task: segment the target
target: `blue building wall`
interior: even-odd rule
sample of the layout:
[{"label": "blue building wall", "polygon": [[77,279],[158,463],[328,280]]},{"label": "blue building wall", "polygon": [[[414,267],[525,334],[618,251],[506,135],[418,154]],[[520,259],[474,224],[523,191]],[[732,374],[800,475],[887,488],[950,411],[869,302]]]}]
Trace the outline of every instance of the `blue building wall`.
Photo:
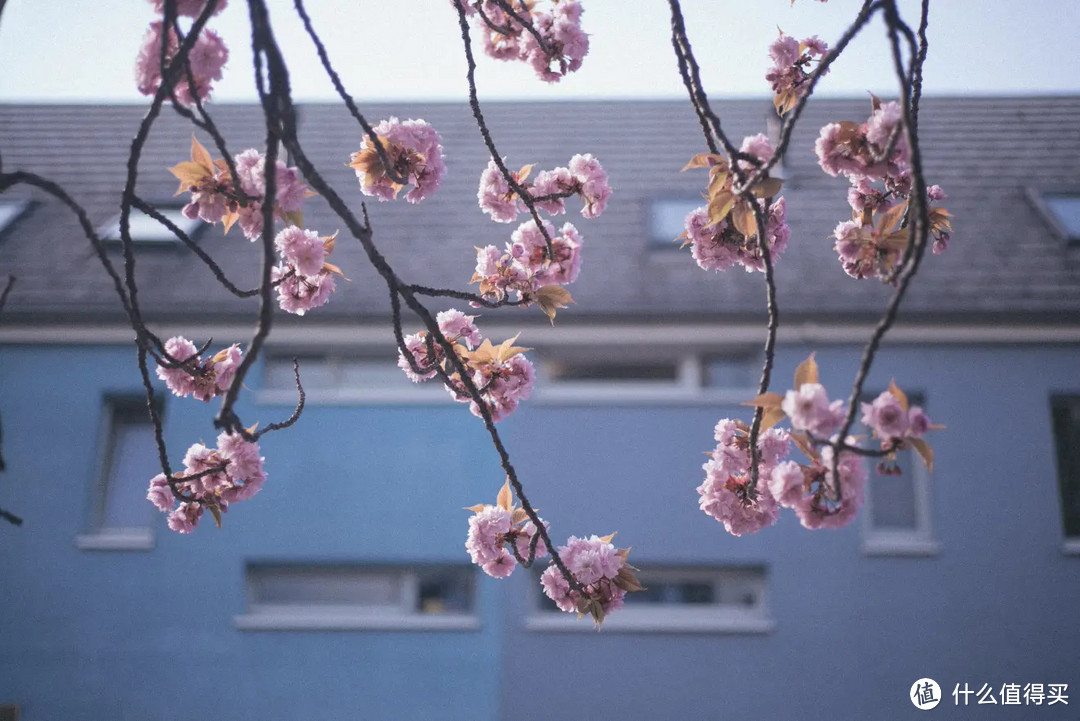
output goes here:
[{"label": "blue building wall", "polygon": [[[311,405],[295,428],[264,437],[269,481],[257,498],[233,507],[219,531],[207,518],[192,536],[173,535],[155,512],[156,547],[150,552],[79,551],[73,538],[86,530],[97,477],[103,396],[140,391],[130,347],[10,346],[0,349],[0,397],[8,471],[0,477],[0,500],[27,520],[22,529],[0,526],[0,703],[20,703],[24,721],[51,719],[548,719],[603,717],[627,719],[896,719],[911,717],[909,685],[925,675],[938,680],[946,696],[936,717],[970,718],[984,709],[953,707],[953,684],[1069,683],[1070,706],[997,709],[994,715],[1044,719],[1075,718],[1080,698],[1080,557],[1064,555],[1048,401],[1051,392],[1080,393],[1080,348],[1073,346],[891,346],[880,356],[868,387],[883,388],[893,376],[904,389],[923,391],[932,420],[950,425],[933,438],[937,461],[932,483],[933,528],[942,552],[927,558],[870,557],[862,554],[860,522],[838,531],[805,532],[790,513],[759,535],[736,539],[697,509],[696,487],[718,417],[749,417],[741,407],[526,404],[500,427],[527,490],[557,537],[616,531],[635,565],[762,565],[768,568],[768,606],[775,630],[759,634],[594,633],[583,619],[580,632],[526,631],[535,596],[531,577],[520,570],[505,582],[481,577],[477,584],[478,631],[240,631],[232,620],[245,609],[244,567],[250,561],[462,563],[467,514],[460,507],[492,500],[503,477],[481,424],[458,404],[404,407]],[[213,439],[209,421],[217,406],[171,398],[166,401],[166,432],[175,466],[190,442]],[[859,349],[835,345],[817,349],[822,379],[835,398],[846,394]],[[287,406],[256,405],[249,397],[240,408],[244,421],[268,423],[288,414]],[[782,346],[774,386],[783,388],[808,347]],[[248,385],[258,390],[258,368]]]}]

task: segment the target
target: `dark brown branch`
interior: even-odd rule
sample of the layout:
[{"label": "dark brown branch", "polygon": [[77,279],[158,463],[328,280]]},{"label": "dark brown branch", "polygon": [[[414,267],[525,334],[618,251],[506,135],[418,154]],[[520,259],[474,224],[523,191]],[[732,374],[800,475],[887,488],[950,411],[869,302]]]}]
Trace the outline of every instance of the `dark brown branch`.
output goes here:
[{"label": "dark brown branch", "polygon": [[371,143],[387,176],[392,182],[404,185],[409,183],[408,178],[398,174],[393,164],[373,128],[361,113],[355,104],[353,97],[348,93],[332,65],[324,45],[314,28],[303,4],[303,0],[294,0],[294,5],[303,23],[307,33],[315,45],[319,57],[324,69],[338,94],[351,114],[361,126]]},{"label": "dark brown branch", "polygon": [[[921,76],[921,70],[910,71],[904,67],[897,28],[898,15],[894,1],[883,2],[892,49],[895,71],[902,88],[901,105],[907,143],[912,184],[909,216],[912,220],[908,236],[911,253],[898,279],[896,288],[863,351],[860,363],[847,403],[847,414],[838,435],[833,456],[833,474],[837,484],[837,498],[843,497],[839,485],[839,443],[845,440],[854,422],[858,400],[882,339],[895,322],[900,305],[925,253],[930,227],[925,180],[918,136],[914,129],[912,89],[907,80],[912,77]],[[925,56],[925,51],[913,56],[912,63],[917,66]]]},{"label": "dark brown branch", "polygon": [[298,397],[297,405],[294,411],[288,419],[284,421],[270,424],[263,429],[254,434],[256,440],[262,436],[269,432],[285,429],[293,425],[300,417],[303,411],[306,400],[306,395],[301,383],[298,358],[293,358],[293,364],[294,376]]},{"label": "dark brown branch", "polygon": [[11,291],[16,281],[16,276],[9,274],[8,279],[2,292],[0,292],[0,312],[2,312]]},{"label": "dark brown branch", "polygon": [[138,196],[134,196],[132,205],[164,226],[186,246],[202,260],[213,273],[215,277],[225,288],[238,297],[244,298],[259,295],[260,289],[243,290],[239,288],[228,279],[224,272],[211,256],[201,249],[187,234],[168,218],[151,205]]},{"label": "dark brown branch", "polygon": [[525,203],[537,227],[545,239],[547,258],[554,258],[552,240],[540,217],[534,201],[522,185],[517,181],[504,162],[495,145],[480,106],[475,79],[476,64],[471,45],[471,38],[462,0],[453,0],[459,16],[459,24],[467,65],[466,77],[469,90],[469,103],[479,130],[491,157],[511,190]]}]

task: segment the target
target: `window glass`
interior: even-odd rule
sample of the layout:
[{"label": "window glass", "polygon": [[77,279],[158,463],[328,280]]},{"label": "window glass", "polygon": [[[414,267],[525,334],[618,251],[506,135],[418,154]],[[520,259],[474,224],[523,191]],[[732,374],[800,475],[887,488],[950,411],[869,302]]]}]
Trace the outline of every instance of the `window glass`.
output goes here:
[{"label": "window glass", "polygon": [[1048,210],[1069,241],[1075,243],[1080,241],[1080,195],[1074,194],[1044,194],[1042,198]]},{"label": "window glass", "polygon": [[249,611],[253,613],[288,613],[317,614],[323,611],[334,613],[411,615],[464,614],[472,611],[474,570],[465,566],[399,567],[305,564],[269,565],[258,564],[247,567]]},{"label": "window glass", "polygon": [[110,425],[105,453],[98,529],[149,527],[154,508],[146,501],[146,490],[149,479],[158,463],[157,448],[154,436],[154,429],[143,403],[133,400],[110,401]]},{"label": "window glass", "polygon": [[9,200],[4,200],[0,202],[0,232],[2,232],[18,218],[29,205],[29,201]]},{"label": "window glass", "polygon": [[1051,400],[1052,421],[1056,450],[1058,479],[1064,534],[1068,538],[1080,538],[1080,395],[1053,396]]},{"label": "window glass", "polygon": [[[137,243],[148,243],[175,244],[181,242],[168,228],[138,209],[132,208],[129,218],[130,238]],[[205,224],[197,219],[193,220],[186,218],[179,207],[159,207],[158,211],[190,237]],[[118,214],[99,230],[103,240],[117,242],[121,241],[120,228],[120,215]]]},{"label": "window glass", "polygon": [[651,202],[649,223],[650,231],[650,241],[653,247],[678,249],[680,244],[674,240],[684,233],[684,219],[692,211],[705,205],[706,201],[700,197],[685,197],[681,198],[655,199]]}]

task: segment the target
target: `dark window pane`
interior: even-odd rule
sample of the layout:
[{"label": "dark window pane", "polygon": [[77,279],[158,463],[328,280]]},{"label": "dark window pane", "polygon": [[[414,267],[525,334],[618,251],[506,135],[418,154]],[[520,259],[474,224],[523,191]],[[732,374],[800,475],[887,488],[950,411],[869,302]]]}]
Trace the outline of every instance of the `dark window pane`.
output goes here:
[{"label": "dark window pane", "polygon": [[1055,438],[1058,476],[1064,531],[1066,537],[1075,538],[1080,537],[1080,396],[1054,396],[1051,400],[1053,430]]}]

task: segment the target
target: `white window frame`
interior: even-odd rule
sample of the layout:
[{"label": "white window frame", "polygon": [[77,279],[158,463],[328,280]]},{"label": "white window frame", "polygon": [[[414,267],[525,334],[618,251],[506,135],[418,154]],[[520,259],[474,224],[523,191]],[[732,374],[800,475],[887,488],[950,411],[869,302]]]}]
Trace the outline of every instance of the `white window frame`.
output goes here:
[{"label": "white window frame", "polygon": [[[174,247],[180,245],[181,241],[168,228],[137,208],[131,207],[130,223],[142,222],[142,219],[156,229],[154,236],[138,235],[132,227],[131,239],[134,244],[144,246]],[[190,219],[184,216],[180,206],[162,206],[155,209],[181,229],[191,239],[206,224],[198,219]],[[98,233],[103,242],[108,245],[121,244],[120,225],[120,213],[98,228]]]},{"label": "white window frame", "polygon": [[4,232],[22,217],[29,208],[31,204],[30,200],[18,199],[9,199],[5,198],[0,200],[0,233]]},{"label": "white window frame", "polygon": [[[712,580],[717,586],[734,579],[744,582],[750,580],[755,587],[757,603],[749,608],[720,603],[704,604],[662,603],[636,606],[626,605],[606,618],[603,623],[604,633],[703,633],[726,634],[765,634],[773,631],[777,624],[768,611],[768,572],[763,568],[717,567],[666,567],[649,565],[641,580],[646,587],[650,577],[668,582]],[[529,585],[532,596],[531,611],[525,621],[525,630],[537,632],[594,632],[591,618],[578,618],[576,614],[546,609],[541,606],[539,582]]]},{"label": "white window frame", "polygon": [[[933,514],[930,473],[913,448],[902,452],[910,455],[910,478],[914,499],[915,527],[910,529],[898,528],[875,528],[873,520],[873,491],[876,472],[872,466],[866,486],[864,508],[859,512],[862,516],[862,553],[867,556],[902,557],[921,557],[938,555],[941,551],[941,545],[934,535],[932,518]],[[876,465],[875,461],[870,459],[871,466]],[[876,398],[878,394],[871,394],[870,398]]]},{"label": "white window frame", "polygon": [[[534,391],[535,402],[544,405],[709,405],[738,404],[755,398],[756,389],[752,387],[709,387],[705,382],[708,359],[724,354],[719,350],[683,350],[660,347],[646,353],[630,345],[594,347],[587,350],[569,347],[536,351],[534,361],[537,371],[537,381]],[[559,380],[550,373],[551,364],[562,361],[600,363],[606,359],[631,363],[671,363],[675,368],[675,378],[671,380],[625,380],[614,378],[610,380]],[[729,353],[733,357],[743,357],[742,350]]]},{"label": "white window frame", "polygon": [[[426,613],[416,610],[419,598],[423,567],[411,567],[371,565],[339,566],[345,571],[392,576],[402,589],[397,604],[375,605],[350,605],[267,603],[256,600],[255,583],[251,577],[252,565],[245,568],[246,612],[233,617],[233,624],[240,631],[479,631],[480,625],[475,609],[476,602],[475,569],[467,569],[473,576],[472,607],[468,612],[442,613]],[[294,564],[286,563],[279,566],[284,569],[321,568],[322,564]],[[465,566],[447,566],[465,572]],[[340,567],[335,563],[328,568]]]},{"label": "white window frame", "polygon": [[[149,551],[154,549],[153,513],[147,512],[147,526],[124,527],[107,525],[104,518],[105,508],[116,447],[116,418],[119,406],[127,407],[126,413],[141,401],[133,397],[106,397],[104,404],[103,420],[99,431],[97,472],[91,500],[92,508],[91,529],[75,537],[75,544],[78,549],[92,551]],[[142,498],[142,503],[150,503]]]},{"label": "white window frame", "polygon": [[659,206],[666,205],[672,206],[685,204],[688,209],[683,214],[683,218],[695,209],[706,206],[708,201],[699,194],[688,193],[686,194],[661,196],[650,198],[647,207],[648,249],[652,251],[666,252],[670,250],[678,250],[680,245],[674,241],[685,228],[681,224],[669,238],[662,237],[658,232],[657,223],[657,211]]}]

